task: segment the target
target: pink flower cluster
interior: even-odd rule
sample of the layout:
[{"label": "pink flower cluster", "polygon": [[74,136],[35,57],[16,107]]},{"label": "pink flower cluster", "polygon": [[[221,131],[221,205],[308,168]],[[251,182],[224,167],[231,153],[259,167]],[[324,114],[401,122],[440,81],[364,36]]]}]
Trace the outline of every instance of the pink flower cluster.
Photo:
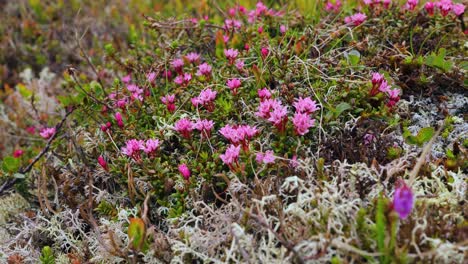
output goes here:
[{"label": "pink flower cluster", "polygon": [[214,126],[214,122],[212,120],[202,119],[204,120],[199,120],[194,123],[193,127],[197,130],[201,132],[202,139],[203,138],[209,138],[211,135],[211,130],[212,130]]},{"label": "pink flower cluster", "polygon": [[257,163],[261,163],[268,164],[273,163],[275,159],[274,152],[271,150],[269,150],[264,153],[259,152],[258,154],[257,152],[256,159]]},{"label": "pink flower cluster", "polygon": [[241,28],[242,24],[242,22],[238,20],[232,19],[226,19],[224,23],[224,28],[226,31],[233,30],[237,30]]},{"label": "pink flower cluster", "polygon": [[185,138],[187,138],[187,139],[191,137],[191,133],[194,128],[194,124],[190,119],[186,118],[182,118],[177,121],[174,126],[174,129],[178,132]]},{"label": "pink flower cluster", "polygon": [[184,178],[184,179],[188,181],[191,175],[191,173],[188,167],[185,163],[178,165],[178,169],[181,174]]},{"label": "pink flower cluster", "polygon": [[260,99],[260,101],[264,101],[264,100],[272,98],[271,97],[271,93],[265,86],[263,89],[259,89],[257,92]]},{"label": "pink flower cluster", "polygon": [[405,8],[408,10],[415,10],[415,9],[418,4],[419,0],[408,0],[406,4],[405,3]]},{"label": "pink flower cluster", "polygon": [[361,13],[356,13],[352,15],[351,16],[345,17],[344,21],[346,24],[350,24],[354,26],[358,26],[362,24],[367,18],[367,17],[365,14]]},{"label": "pink flower cluster", "polygon": [[432,2],[426,2],[426,3],[424,7],[428,14],[433,16],[435,12],[435,8],[439,9],[442,16],[447,16],[451,11],[455,16],[459,16],[462,15],[465,11],[465,5],[461,3],[457,3],[457,4],[454,3],[450,0],[440,0],[442,1]]},{"label": "pink flower cluster", "polygon": [[236,146],[241,144],[244,150],[244,151],[248,151],[249,147],[249,143],[252,138],[258,133],[258,129],[249,125],[244,125],[232,126],[228,124],[219,130],[220,134],[224,136],[230,143]]},{"label": "pink flower cluster", "polygon": [[54,127],[50,127],[52,128],[44,128],[40,131],[39,135],[45,139],[48,139],[52,137],[56,132],[56,128]]},{"label": "pink flower cluster", "polygon": [[261,101],[256,113],[255,114],[260,117],[266,119],[272,123],[280,132],[284,132],[285,130],[288,117],[287,116],[287,107],[282,105],[281,101],[274,99],[265,99],[267,100]]},{"label": "pink flower cluster", "polygon": [[392,206],[394,211],[398,214],[401,219],[403,219],[407,218],[410,214],[413,208],[415,200],[414,195],[411,189],[411,187],[407,186],[406,183],[402,182],[400,186],[396,188],[394,193]]},{"label": "pink flower cluster", "polygon": [[176,108],[175,103],[175,95],[173,94],[169,95],[169,94],[165,96],[160,98],[162,103],[165,105],[166,105],[167,109],[170,113],[172,113],[174,112]]},{"label": "pink flower cluster", "polygon": [[129,84],[128,86],[127,84],[127,89],[131,94],[131,100],[134,100],[143,101],[143,89],[139,88],[137,85],[133,84]]},{"label": "pink flower cluster", "polygon": [[300,97],[293,103],[296,111],[292,120],[293,124],[295,128],[295,132],[299,135],[304,135],[309,132],[309,128],[313,127],[315,123],[315,120],[311,118],[310,114],[314,113],[315,111],[320,110],[316,102],[309,97],[304,98]]},{"label": "pink flower cluster", "polygon": [[371,7],[375,7],[380,4],[382,4],[384,8],[388,9],[392,1],[390,0],[364,0],[364,4]]},{"label": "pink flower cluster", "polygon": [[225,49],[224,52],[224,54],[229,61],[230,64],[232,65],[239,54],[239,51],[236,49]]},{"label": "pink flower cluster", "polygon": [[185,57],[190,63],[194,63],[194,64],[198,63],[200,59],[200,55],[198,53],[192,52],[190,53],[188,53]]},{"label": "pink flower cluster", "polygon": [[370,92],[369,93],[370,96],[376,96],[379,92],[386,94],[388,98],[387,106],[389,107],[393,107],[400,99],[399,95],[401,90],[397,89],[391,89],[390,85],[387,82],[382,74],[378,73],[374,73],[373,72],[371,81],[372,83],[372,88]]},{"label": "pink flower cluster", "polygon": [[241,85],[241,81],[239,79],[235,78],[231,79],[229,79],[226,84],[231,91],[233,95],[237,95],[238,91],[238,89]]},{"label": "pink flower cluster", "polygon": [[338,13],[342,6],[342,2],[340,0],[337,0],[333,1],[327,1],[327,3],[325,5],[325,9],[326,11]]},{"label": "pink flower cluster", "polygon": [[202,90],[198,96],[191,99],[191,101],[194,106],[198,106],[201,105],[205,107],[211,113],[214,109],[214,101],[216,97],[217,93],[217,92],[212,90],[209,88]]},{"label": "pink flower cluster", "polygon": [[228,165],[231,170],[235,170],[238,165],[238,160],[240,153],[240,148],[241,146],[230,145],[226,150],[225,153],[220,155],[221,160],[227,165]]},{"label": "pink flower cluster", "polygon": [[184,86],[184,87],[188,85],[188,84],[191,80],[192,79],[192,75],[189,73],[184,73],[180,75],[179,75],[174,79],[174,83],[178,84],[179,85]]},{"label": "pink flower cluster", "polygon": [[152,158],[154,156],[156,151],[159,147],[161,142],[157,139],[150,139],[146,140],[146,142],[143,140],[131,139],[126,142],[126,146],[122,148],[122,153],[130,157],[140,164],[141,160],[141,151],[143,151]]},{"label": "pink flower cluster", "polygon": [[196,74],[197,76],[201,76],[210,77],[211,75],[212,68],[209,64],[205,63],[198,65],[198,70]]}]

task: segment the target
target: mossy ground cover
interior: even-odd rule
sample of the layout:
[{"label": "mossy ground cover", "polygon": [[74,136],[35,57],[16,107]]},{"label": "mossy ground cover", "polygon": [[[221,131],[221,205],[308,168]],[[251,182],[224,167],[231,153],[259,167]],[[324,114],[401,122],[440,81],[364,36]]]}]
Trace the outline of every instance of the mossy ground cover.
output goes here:
[{"label": "mossy ground cover", "polygon": [[466,31],[463,4],[445,0],[436,2],[408,1],[349,1],[235,2],[203,1],[191,5],[183,1],[58,1],[51,3],[30,1],[0,3],[5,12],[5,23],[0,26],[1,43],[0,137],[0,184],[0,260],[10,263],[425,263],[463,263],[467,257],[467,147]]}]

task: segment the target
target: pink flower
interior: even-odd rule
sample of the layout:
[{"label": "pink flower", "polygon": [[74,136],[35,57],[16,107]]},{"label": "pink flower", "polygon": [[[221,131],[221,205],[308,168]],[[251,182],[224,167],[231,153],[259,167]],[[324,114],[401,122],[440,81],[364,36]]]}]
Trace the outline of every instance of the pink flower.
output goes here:
[{"label": "pink flower", "polygon": [[280,101],[276,99],[266,99],[268,100],[261,101],[256,113],[254,114],[256,115],[263,118],[267,119],[269,118],[271,114],[271,110],[282,105],[281,101]]},{"label": "pink flower", "polygon": [[184,178],[184,179],[188,181],[191,175],[191,173],[188,167],[185,163],[178,165],[178,169],[181,174]]},{"label": "pink flower", "polygon": [[128,84],[131,80],[131,75],[129,74],[123,77],[122,78],[122,82],[126,84]]},{"label": "pink flower", "polygon": [[121,128],[125,127],[124,126],[124,125],[121,113],[120,112],[116,112],[115,114],[115,118],[117,122],[117,125]]},{"label": "pink flower", "polygon": [[283,36],[285,34],[287,29],[285,25],[280,25],[280,32]]},{"label": "pink flower", "polygon": [[179,59],[174,59],[171,63],[172,67],[173,65],[174,70],[175,70],[180,73],[182,72],[182,69],[184,65],[184,61],[182,59],[178,58]]},{"label": "pink flower", "polygon": [[26,131],[30,134],[32,135],[35,134],[36,130],[37,129],[33,126],[30,126],[26,128]]},{"label": "pink flower", "polygon": [[369,145],[370,144],[375,140],[375,136],[372,134],[369,133],[365,134],[363,138],[364,142],[365,145]]},{"label": "pink flower", "polygon": [[241,71],[243,70],[244,66],[244,61],[242,60],[236,60],[236,61],[235,65],[238,70]]},{"label": "pink flower", "polygon": [[185,138],[190,138],[191,132],[194,128],[194,125],[192,121],[187,118],[182,118],[175,123],[175,125],[174,129],[178,132]]},{"label": "pink flower", "polygon": [[390,88],[390,87],[387,82],[386,80],[383,80],[380,85],[379,87],[379,91],[384,93],[389,92]]},{"label": "pink flower", "polygon": [[108,166],[106,161],[103,156],[99,156],[98,159],[98,164],[106,171],[108,171]]},{"label": "pink flower", "polygon": [[452,6],[452,12],[457,16],[458,16],[462,15],[465,11],[465,5],[460,3],[458,3],[453,5]]},{"label": "pink flower", "polygon": [[389,96],[391,99],[395,99],[399,98],[400,90],[398,89],[389,89],[387,92]]},{"label": "pink flower", "polygon": [[223,35],[223,40],[225,44],[227,44],[229,40],[229,35]]},{"label": "pink flower", "polygon": [[256,161],[259,163],[269,164],[274,162],[275,158],[273,154],[275,153],[271,150],[269,150],[264,153],[259,152],[256,156]]},{"label": "pink flower", "polygon": [[172,113],[175,111],[176,107],[174,103],[175,101],[175,96],[174,94],[170,95],[169,94],[165,96],[160,98],[162,103],[165,104],[169,112]]},{"label": "pink flower", "polygon": [[310,97],[306,97],[306,98],[299,97],[293,104],[293,105],[296,109],[296,112],[310,114],[318,110],[320,108],[318,107],[317,106],[316,101],[313,100],[312,101]]},{"label": "pink flower", "polygon": [[407,218],[410,214],[414,205],[414,199],[415,201],[414,195],[410,187],[408,187],[404,182],[400,187],[396,188],[393,198],[393,208],[395,212],[397,212],[400,218],[403,219]]},{"label": "pink flower", "polygon": [[242,24],[243,23],[238,20],[236,20],[226,19],[224,25],[224,29],[227,31],[232,30],[236,30],[240,28],[241,28]]},{"label": "pink flower", "polygon": [[232,167],[233,163],[237,163],[238,158],[240,153],[240,146],[238,146],[230,145],[227,149],[225,153],[220,155],[221,160],[232,169]]},{"label": "pink flower", "polygon": [[285,130],[287,119],[287,106],[277,105],[272,109],[274,110],[270,113],[270,118],[269,116],[268,121],[272,122],[277,129],[281,132],[283,132]]},{"label": "pink flower", "polygon": [[340,8],[341,8],[342,4],[340,0],[336,0],[335,3],[332,3],[332,1],[328,1],[325,6],[325,9],[326,11],[339,12]]},{"label": "pink flower", "polygon": [[418,1],[420,0],[408,0],[405,6],[406,9],[410,10],[414,10],[415,8],[418,4]]},{"label": "pink flower", "polygon": [[225,49],[224,52],[225,55],[228,60],[229,60],[230,64],[233,64],[239,53],[237,49]]},{"label": "pink flower", "polygon": [[269,53],[269,49],[266,47],[262,47],[261,50],[261,54],[262,58],[266,58],[267,57]]},{"label": "pink flower", "polygon": [[388,9],[392,1],[393,0],[382,0],[382,2],[384,6],[384,8]]},{"label": "pink flower", "polygon": [[447,16],[450,11],[452,10],[453,4],[451,0],[442,0],[438,2],[437,1],[436,5],[440,10],[442,15],[445,16]]},{"label": "pink flower", "polygon": [[270,99],[271,97],[271,93],[265,86],[263,89],[259,89],[257,92],[259,97],[261,101],[263,101],[267,99]]},{"label": "pink flower", "polygon": [[48,139],[52,137],[56,132],[56,128],[54,127],[50,127],[52,128],[43,128],[40,132],[40,136],[44,138],[44,139]]},{"label": "pink flower", "polygon": [[209,88],[208,88],[201,91],[198,97],[192,98],[192,103],[194,106],[198,106],[200,104],[204,106],[208,111],[212,112],[214,109],[214,105],[213,101],[215,100],[217,93],[217,92],[212,90]]},{"label": "pink flower", "polygon": [[345,23],[347,24],[351,24],[355,26],[358,26],[362,24],[367,18],[367,16],[365,14],[361,13],[357,13],[355,14],[354,14],[345,18]]},{"label": "pink flower", "polygon": [[189,53],[185,56],[188,61],[192,63],[195,63],[199,61],[200,59],[200,55],[198,53],[192,52],[190,53]]},{"label": "pink flower", "polygon": [[141,160],[140,151],[144,149],[145,145],[145,142],[142,140],[131,139],[126,142],[126,146],[122,148],[122,153],[134,159],[135,161],[140,162]]},{"label": "pink flower", "polygon": [[101,125],[101,131],[106,132],[111,128],[111,124],[110,122],[106,122],[106,124]]},{"label": "pink flower", "polygon": [[144,89],[140,89],[137,85],[131,84],[130,83],[127,87],[127,89],[130,93],[131,91],[131,99],[134,100],[136,99],[140,101],[143,101],[143,96],[142,98],[143,90]]},{"label": "pink flower", "polygon": [[155,81],[156,77],[156,73],[155,72],[151,72],[149,73],[148,73],[146,77],[147,77],[147,81],[151,83],[153,83]]},{"label": "pink flower", "polygon": [[160,145],[160,141],[157,139],[148,139],[145,144],[145,145],[142,150],[147,154],[152,154],[158,149]]},{"label": "pink flower", "polygon": [[259,29],[257,30],[259,34],[262,34],[263,32],[263,27],[261,26],[257,28]]},{"label": "pink flower", "polygon": [[202,64],[198,66],[198,70],[196,74],[198,76],[202,76],[210,77],[211,75],[212,68],[209,64],[205,63]]},{"label": "pink flower", "polygon": [[373,72],[375,73],[372,73],[372,84],[375,85],[379,84],[380,85],[384,79],[384,75],[377,72]]},{"label": "pink flower", "polygon": [[13,156],[14,158],[18,158],[21,157],[24,153],[24,151],[20,149],[18,149],[13,152]]},{"label": "pink flower", "polygon": [[222,134],[225,138],[229,140],[231,144],[236,145],[237,145],[241,144],[244,150],[244,151],[248,151],[249,147],[249,142],[258,132],[258,128],[247,125],[236,126],[234,127],[228,124],[219,130],[220,134]]},{"label": "pink flower", "polygon": [[427,12],[429,15],[433,15],[434,14],[434,10],[435,4],[434,2],[427,2],[424,7]]},{"label": "pink flower", "polygon": [[313,127],[315,123],[315,120],[311,118],[308,114],[304,113],[300,113],[296,112],[294,116],[292,121],[294,125],[295,129],[295,132],[300,135],[304,135],[309,132],[309,128]]},{"label": "pink flower", "polygon": [[211,134],[211,130],[212,130],[214,126],[214,122],[212,120],[202,119],[204,120],[199,120],[194,124],[194,128],[200,131],[203,138],[204,137],[209,138]]},{"label": "pink flower", "polygon": [[230,79],[227,81],[227,85],[233,94],[234,95],[236,95],[238,91],[238,89],[241,85],[241,81],[239,79],[235,78],[234,79]]},{"label": "pink flower", "polygon": [[193,76],[189,73],[185,73],[182,75],[180,75],[175,78],[174,81],[176,84],[184,86],[187,86],[190,81],[191,81],[192,77]]}]

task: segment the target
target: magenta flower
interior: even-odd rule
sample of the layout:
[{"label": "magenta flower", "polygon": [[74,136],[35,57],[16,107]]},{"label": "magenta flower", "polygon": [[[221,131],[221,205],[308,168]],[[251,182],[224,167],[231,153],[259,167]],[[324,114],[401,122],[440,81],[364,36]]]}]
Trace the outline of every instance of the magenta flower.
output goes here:
[{"label": "magenta flower", "polygon": [[403,185],[397,188],[396,189],[394,193],[393,202],[393,208],[395,212],[397,212],[400,218],[403,219],[407,218],[410,214],[414,205],[414,195],[410,187],[408,187],[404,182]]},{"label": "magenta flower", "polygon": [[172,113],[174,112],[176,108],[175,103],[175,96],[174,94],[170,95],[169,94],[165,96],[160,98],[162,103],[165,104],[169,112]]},{"label": "magenta flower", "polygon": [[260,99],[260,101],[264,101],[264,100],[272,98],[271,97],[271,93],[265,86],[263,89],[259,89],[257,92]]},{"label": "magenta flower", "polygon": [[48,139],[52,137],[56,132],[56,128],[54,127],[50,127],[52,128],[43,128],[40,132],[40,136],[44,138],[44,139]]},{"label": "magenta flower", "polygon": [[194,128],[200,131],[203,138],[204,137],[209,138],[211,134],[211,130],[212,130],[214,126],[214,122],[212,120],[202,119],[204,120],[199,120],[194,124]]},{"label": "magenta flower", "polygon": [[327,1],[327,2],[325,6],[325,10],[330,12],[335,12],[335,13],[339,12],[340,8],[341,8],[342,4],[340,0],[336,0],[334,4],[332,1]]},{"label": "magenta flower", "polygon": [[245,68],[244,67],[245,64],[243,60],[236,60],[235,67],[240,71],[241,71]]},{"label": "magenta flower", "polygon": [[184,179],[188,181],[191,175],[191,173],[188,167],[185,163],[178,165],[178,169],[181,174],[184,178]]},{"label": "magenta flower", "polygon": [[375,140],[375,136],[372,134],[368,133],[364,135],[363,140],[365,145],[369,145],[370,144]]},{"label": "magenta flower", "polygon": [[280,25],[280,33],[283,35],[286,33],[287,29],[285,25]]},{"label": "magenta flower", "polygon": [[261,50],[261,54],[262,58],[266,58],[267,57],[269,53],[269,49],[266,47],[262,47]]},{"label": "magenta flower", "polygon": [[120,112],[116,112],[115,114],[115,118],[117,122],[117,125],[121,128],[125,127],[124,126],[124,125],[121,113]]},{"label": "magenta flower", "polygon": [[188,61],[192,63],[197,63],[200,59],[200,55],[198,53],[192,52],[190,53],[189,53],[185,56]]},{"label": "magenta flower", "polygon": [[249,148],[249,142],[254,136],[258,134],[258,128],[247,125],[236,126],[234,127],[229,124],[219,130],[220,134],[221,134],[227,139],[231,142],[230,143],[237,146],[237,145],[241,144],[243,149],[247,152]]},{"label": "magenta flower", "polygon": [[126,146],[122,148],[122,153],[134,159],[135,161],[140,162],[141,160],[140,151],[144,149],[145,145],[145,142],[142,140],[131,139],[126,142]]},{"label": "magenta flower", "polygon": [[25,129],[29,134],[34,135],[36,131],[36,128],[34,126],[30,126]]},{"label": "magenta flower", "polygon": [[311,118],[308,114],[296,112],[294,116],[292,121],[293,123],[295,128],[295,132],[300,135],[304,135],[309,132],[309,128],[313,127],[315,123],[315,120]]},{"label": "magenta flower", "polygon": [[441,0],[438,2],[436,2],[436,6],[439,8],[442,15],[443,16],[447,16],[450,11],[452,10],[453,6],[453,4],[451,0]]},{"label": "magenta flower", "polygon": [[273,163],[275,159],[274,152],[271,150],[269,150],[264,153],[259,152],[258,154],[257,152],[256,159],[257,163],[261,163],[268,164]]},{"label": "magenta flower", "polygon": [[287,119],[287,107],[285,106],[280,105],[276,105],[270,113],[270,118],[269,116],[268,121],[272,122],[277,129],[281,132],[285,131]]},{"label": "magenta flower", "polygon": [[433,2],[427,2],[424,7],[426,11],[429,15],[433,15],[434,13],[435,3]]},{"label": "magenta flower", "polygon": [[384,79],[384,75],[377,72],[373,72],[375,73],[372,73],[372,84],[375,85],[380,85]]},{"label": "magenta flower", "polygon": [[189,73],[185,73],[181,75],[178,75],[174,80],[175,83],[182,86],[187,86],[190,81],[191,81],[192,77],[193,76]]},{"label": "magenta flower", "polygon": [[24,153],[24,151],[20,149],[18,149],[13,152],[13,156],[14,158],[18,158],[21,157]]},{"label": "magenta flower", "polygon": [[393,0],[382,0],[382,3],[385,9],[388,9],[392,1]]},{"label": "magenta flower", "polygon": [[381,92],[386,93],[390,91],[390,87],[385,79],[384,81],[382,81],[380,85],[378,90]]},{"label": "magenta flower", "polygon": [[236,95],[238,91],[238,89],[241,85],[241,81],[239,79],[235,78],[234,79],[230,79],[227,81],[227,85],[231,91],[233,95]]},{"label": "magenta flower", "polygon": [[228,60],[229,60],[230,64],[233,64],[239,53],[237,49],[225,49],[224,52],[225,55]]},{"label": "magenta flower", "polygon": [[101,125],[101,131],[106,132],[111,128],[111,124],[110,122],[106,122],[106,124]]},{"label": "magenta flower", "polygon": [[106,171],[108,171],[108,166],[106,160],[102,157],[104,156],[99,156],[98,159],[98,164]]},{"label": "magenta flower", "polygon": [[209,64],[205,63],[202,64],[198,66],[198,70],[196,74],[198,76],[202,76],[210,77],[211,75],[212,68]]},{"label": "magenta flower", "polygon": [[354,26],[358,26],[362,24],[367,18],[367,17],[365,14],[361,13],[357,13],[352,15],[344,18],[346,19],[344,20],[346,24],[351,24]]},{"label": "magenta flower", "polygon": [[405,3],[405,8],[409,10],[414,10],[415,8],[418,4],[419,0],[408,0],[406,4]]},{"label": "magenta flower", "polygon": [[158,149],[160,145],[160,141],[157,139],[148,139],[145,143],[142,150],[147,154],[154,154],[154,152]]},{"label": "magenta flower", "polygon": [[147,81],[151,83],[153,83],[155,81],[156,77],[156,73],[155,72],[151,72],[149,73],[148,73],[146,77],[147,77]]},{"label": "magenta flower", "polygon": [[297,98],[293,104],[293,105],[296,109],[296,112],[310,114],[320,109],[317,107],[317,103],[309,97],[304,98],[300,97],[298,99]]},{"label": "magenta flower", "polygon": [[182,69],[184,65],[184,63],[183,59],[177,58],[179,59],[174,59],[171,63],[172,66],[176,72],[181,73],[182,73]]},{"label": "magenta flower", "polygon": [[194,125],[192,121],[187,118],[182,118],[175,123],[174,129],[178,132],[185,138],[190,138],[191,134],[191,132],[194,128]]},{"label": "magenta flower", "polygon": [[400,90],[398,89],[391,89],[390,91],[390,88],[387,92],[389,96],[391,99],[395,99],[399,98]]},{"label": "magenta flower", "polygon": [[233,169],[233,164],[238,162],[237,161],[240,153],[240,146],[238,146],[230,145],[225,152],[225,153],[220,155],[221,160],[232,169]]},{"label": "magenta flower", "polygon": [[131,79],[131,75],[129,74],[123,77],[122,78],[122,82],[126,84],[130,83]]},{"label": "magenta flower", "polygon": [[282,105],[281,101],[280,101],[277,99],[267,99],[263,101],[261,101],[259,106],[255,115],[266,119],[270,118],[271,112],[274,109]]},{"label": "magenta flower", "polygon": [[137,99],[135,100],[143,101],[143,96],[142,98],[143,90],[144,89],[140,89],[137,85],[131,84],[130,83],[127,87],[127,89],[131,94],[131,99],[133,100]]},{"label": "magenta flower", "polygon": [[465,5],[461,3],[456,3],[458,4],[453,4],[452,7],[452,12],[457,16],[458,16],[462,15],[465,11]]}]

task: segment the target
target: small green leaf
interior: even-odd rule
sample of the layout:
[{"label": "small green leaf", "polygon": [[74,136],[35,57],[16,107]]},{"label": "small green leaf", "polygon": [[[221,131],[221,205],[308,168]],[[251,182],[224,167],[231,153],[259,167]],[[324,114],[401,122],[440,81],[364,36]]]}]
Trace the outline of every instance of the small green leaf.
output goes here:
[{"label": "small green leaf", "polygon": [[2,164],[2,168],[6,171],[11,172],[9,173],[15,172],[19,169],[20,165],[20,160],[11,156],[8,156],[4,158]]},{"label": "small green leaf", "polygon": [[143,245],[145,237],[146,227],[142,219],[140,218],[131,218],[130,220],[130,224],[128,228],[128,235],[132,244],[132,247],[137,250],[141,249]]},{"label": "small green leaf", "polygon": [[429,141],[431,139],[435,132],[434,128],[430,127],[425,127],[427,128],[422,128],[418,133],[416,137],[417,144],[421,146],[425,143]]},{"label": "small green leaf", "polygon": [[44,264],[55,264],[55,257],[54,257],[52,249],[48,246],[45,246],[42,250],[40,258],[41,263]]}]

